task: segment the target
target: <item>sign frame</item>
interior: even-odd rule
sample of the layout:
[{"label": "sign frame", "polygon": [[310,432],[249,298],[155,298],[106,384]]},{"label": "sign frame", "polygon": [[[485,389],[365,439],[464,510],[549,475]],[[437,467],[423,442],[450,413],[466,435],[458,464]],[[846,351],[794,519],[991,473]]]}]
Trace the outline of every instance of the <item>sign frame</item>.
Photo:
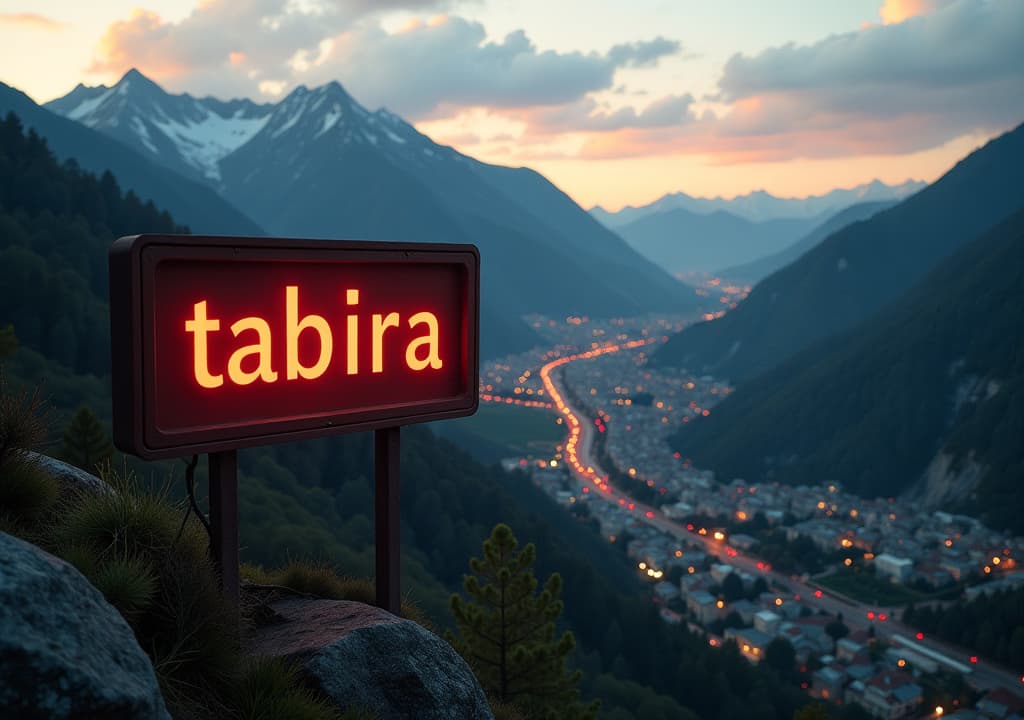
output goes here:
[{"label": "sign frame", "polygon": [[[342,433],[384,429],[408,424],[473,415],[479,406],[479,251],[473,244],[450,244],[196,235],[144,234],[118,238],[109,249],[109,268],[114,444],[121,450],[149,460],[228,451],[248,447],[301,440]],[[440,399],[343,410],[332,414],[319,412],[305,416],[226,425],[164,434],[156,424],[153,401],[156,376],[150,349],[154,339],[153,318],[156,264],[165,259],[225,262],[361,262],[406,264],[439,263],[463,266],[466,270],[464,311],[466,349],[464,393]]]}]

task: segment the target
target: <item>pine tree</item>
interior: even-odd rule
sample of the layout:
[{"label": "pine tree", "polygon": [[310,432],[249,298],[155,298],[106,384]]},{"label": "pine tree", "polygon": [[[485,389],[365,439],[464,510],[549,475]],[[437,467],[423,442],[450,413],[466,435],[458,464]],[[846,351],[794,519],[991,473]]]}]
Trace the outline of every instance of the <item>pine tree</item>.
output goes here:
[{"label": "pine tree", "polygon": [[108,463],[113,459],[114,449],[101,422],[89,408],[83,406],[78,411],[65,430],[61,452],[62,459],[89,472],[97,472],[97,467]]},{"label": "pine tree", "polygon": [[508,525],[497,524],[483,546],[483,558],[470,559],[471,574],[464,578],[464,588],[468,601],[457,594],[451,597],[451,606],[459,636],[447,635],[448,639],[474,669],[482,685],[495,700],[516,705],[535,718],[577,718],[589,720],[596,717],[598,702],[586,705],[580,702],[577,686],[582,676],[581,672],[568,673],[564,663],[576,645],[572,633],[567,631],[555,639],[555,624],[562,611],[560,574],[551,574],[538,594],[538,582],[534,574],[535,548],[531,542],[517,552],[518,542]]}]

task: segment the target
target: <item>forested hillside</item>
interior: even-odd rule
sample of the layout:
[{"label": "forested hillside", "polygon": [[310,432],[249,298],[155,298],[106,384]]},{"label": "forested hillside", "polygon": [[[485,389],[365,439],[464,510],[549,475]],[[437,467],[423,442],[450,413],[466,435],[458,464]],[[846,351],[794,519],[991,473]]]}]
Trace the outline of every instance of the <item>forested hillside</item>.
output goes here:
[{"label": "forested hillside", "polygon": [[755,284],[765,277],[797,260],[804,254],[815,247],[829,236],[849,225],[869,218],[882,211],[895,205],[895,201],[862,202],[851,206],[833,215],[795,242],[779,251],[744,264],[720,269],[715,273],[730,282]]},{"label": "forested hillside", "polygon": [[946,471],[930,478],[930,493],[957,502],[956,511],[976,511],[990,526],[1024,532],[1024,520],[1019,512],[1019,481],[1024,468],[1024,339],[1021,329],[1021,309],[1024,305],[1024,209],[953,254],[901,300],[886,307],[852,331],[812,346],[780,367],[741,385],[708,416],[677,433],[674,445],[701,466],[714,469],[727,478],[767,479],[799,484],[839,481],[849,490],[869,496],[894,495],[917,482],[938,454]]},{"label": "forested hillside", "polygon": [[75,162],[58,166],[44,140],[32,131],[25,135],[20,120],[12,114],[0,121],[0,289],[0,317],[15,322],[20,342],[74,373],[100,375],[109,373],[110,351],[107,304],[107,249],[112,239],[131,232],[185,232],[166,212],[158,211],[152,202],[143,203],[132,191],[124,195],[110,172],[98,177],[80,170]]}]

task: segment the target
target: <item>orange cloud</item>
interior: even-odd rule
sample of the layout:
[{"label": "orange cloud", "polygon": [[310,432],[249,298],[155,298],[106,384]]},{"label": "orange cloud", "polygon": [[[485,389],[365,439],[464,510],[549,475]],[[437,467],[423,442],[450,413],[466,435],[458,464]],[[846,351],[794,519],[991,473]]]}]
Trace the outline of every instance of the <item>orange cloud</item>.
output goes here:
[{"label": "orange cloud", "polygon": [[15,26],[46,31],[58,31],[66,28],[67,24],[36,13],[24,12],[22,13],[0,13],[0,25]]},{"label": "orange cloud", "polygon": [[140,69],[144,74],[159,82],[181,75],[188,69],[175,60],[173,55],[163,52],[157,40],[167,33],[168,26],[156,12],[143,9],[134,9],[127,20],[114,22],[106,30],[99,43],[96,56],[90,68],[91,72],[122,72],[133,67]]},{"label": "orange cloud", "polygon": [[884,24],[896,24],[910,18],[932,12],[948,2],[948,0],[885,0],[879,12]]}]

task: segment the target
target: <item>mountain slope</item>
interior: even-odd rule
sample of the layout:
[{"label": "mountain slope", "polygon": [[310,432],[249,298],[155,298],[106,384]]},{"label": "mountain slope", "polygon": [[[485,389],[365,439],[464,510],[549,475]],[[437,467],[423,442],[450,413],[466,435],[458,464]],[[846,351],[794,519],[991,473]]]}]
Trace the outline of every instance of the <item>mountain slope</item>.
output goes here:
[{"label": "mountain slope", "polygon": [[709,272],[728,266],[747,262],[777,252],[789,245],[809,231],[819,222],[820,218],[798,219],[792,218],[753,222],[722,210],[702,215],[680,207],[648,215],[618,228],[617,232],[637,251],[670,273]]},{"label": "mountain slope", "polygon": [[213,234],[262,235],[263,231],[259,226],[204,185],[181,176],[153,162],[108,136],[40,107],[22,92],[0,82],[0,117],[14,111],[25,125],[47,139],[49,146],[60,160],[72,159],[82,168],[98,174],[108,170],[116,176],[121,187],[133,191],[144,200],[149,200],[170,211],[178,222],[186,224],[193,232]]},{"label": "mountain slope", "polygon": [[848,489],[868,496],[893,495],[920,481],[918,491],[931,502],[942,502],[963,512],[965,501],[993,526],[1024,532],[1019,481],[1024,465],[1024,335],[1021,331],[1021,309],[1024,305],[1024,209],[946,258],[919,285],[854,329],[805,350],[780,367],[741,385],[707,417],[681,430],[672,443],[698,465],[713,468],[726,477],[775,480],[796,484],[839,481]]},{"label": "mountain slope", "polygon": [[867,219],[878,213],[895,205],[895,201],[858,203],[835,214],[794,243],[779,251],[744,264],[718,269],[715,274],[735,283],[744,284],[754,284],[765,277],[795,261],[830,235],[855,222]]},{"label": "mountain slope", "polygon": [[890,186],[876,179],[869,183],[846,189],[835,189],[823,195],[803,198],[782,198],[760,190],[729,199],[718,197],[711,198],[694,197],[681,192],[667,194],[647,205],[639,207],[627,206],[614,213],[609,212],[598,206],[591,209],[590,213],[603,224],[614,229],[646,216],[678,208],[701,214],[708,214],[717,210],[724,210],[740,217],[755,222],[781,218],[806,218],[831,215],[856,203],[897,200],[902,199],[922,189],[927,183],[909,180],[901,184]]},{"label": "mountain slope", "polygon": [[970,154],[936,182],[896,206],[835,233],[792,264],[763,280],[738,307],[717,320],[694,325],[669,340],[652,359],[657,364],[681,366],[738,381],[773,367],[819,339],[853,326],[915,283],[944,256],[1024,205],[1024,126],[1017,127]]}]

